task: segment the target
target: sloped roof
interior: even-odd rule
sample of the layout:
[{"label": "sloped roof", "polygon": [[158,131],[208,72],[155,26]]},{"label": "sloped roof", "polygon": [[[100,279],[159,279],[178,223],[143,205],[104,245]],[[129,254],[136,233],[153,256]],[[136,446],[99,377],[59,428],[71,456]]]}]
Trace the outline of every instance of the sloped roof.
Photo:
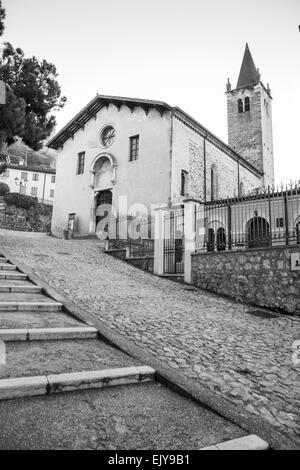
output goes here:
[{"label": "sloped roof", "polygon": [[137,106],[142,107],[147,114],[150,108],[158,110],[162,116],[165,111],[170,111],[181,116],[199,131],[201,135],[216,145],[226,153],[233,159],[254,173],[258,176],[262,175],[261,171],[246,160],[239,154],[197,121],[179,107],[173,107],[164,102],[152,100],[101,95],[97,94],[77,115],[52,138],[45,145],[56,150],[62,147],[65,142],[70,138],[72,138],[77,131],[84,127],[89,120],[96,116],[101,109],[106,107],[111,103],[115,105],[119,110],[123,104],[133,110]]},{"label": "sloped roof", "polygon": [[52,138],[48,142],[46,146],[57,150],[71,137],[89,121],[93,117],[103,108],[108,106],[109,104],[113,104],[119,108],[123,105],[125,105],[133,110],[137,106],[142,107],[147,113],[150,108],[156,108],[161,114],[166,110],[170,110],[171,106],[164,102],[152,100],[123,97],[102,95],[97,94],[77,115]]},{"label": "sloped roof", "polygon": [[249,48],[248,43],[246,43],[246,45],[242,63],[237,84],[236,88],[239,88],[248,85],[256,83],[260,81],[260,76],[259,72],[256,67]]}]

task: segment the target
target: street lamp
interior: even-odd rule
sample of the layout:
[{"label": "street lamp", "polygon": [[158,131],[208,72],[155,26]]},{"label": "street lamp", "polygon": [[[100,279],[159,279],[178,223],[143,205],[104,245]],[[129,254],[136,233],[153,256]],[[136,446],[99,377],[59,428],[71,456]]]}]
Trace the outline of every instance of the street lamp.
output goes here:
[{"label": "street lamp", "polygon": [[20,187],[19,193],[21,193],[22,189],[22,187],[26,188],[26,185],[28,181],[26,177],[24,178],[21,177],[21,178],[16,177],[15,180],[15,184]]}]

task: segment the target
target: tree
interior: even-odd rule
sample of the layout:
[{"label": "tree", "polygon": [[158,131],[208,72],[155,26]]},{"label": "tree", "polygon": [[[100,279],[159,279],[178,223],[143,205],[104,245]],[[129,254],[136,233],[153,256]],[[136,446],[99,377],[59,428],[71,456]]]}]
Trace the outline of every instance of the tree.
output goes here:
[{"label": "tree", "polygon": [[[0,61],[0,79],[6,83],[8,104],[2,108],[7,108],[6,124],[2,126],[2,122],[0,118],[0,146],[2,141],[9,142],[12,135],[17,135],[23,138],[23,141],[34,150],[39,150],[42,146],[43,142],[52,132],[56,124],[55,116],[50,114],[52,110],[57,110],[63,107],[66,101],[66,97],[61,97],[61,89],[57,81],[57,73],[55,65],[44,60],[40,61],[35,57],[30,58],[26,58],[23,51],[19,48],[15,49],[10,43],[4,43],[4,47]],[[16,119],[16,125],[12,125],[12,121]],[[15,127],[19,127],[17,133]]]},{"label": "tree", "polygon": [[2,1],[0,0],[0,37],[3,34],[4,30],[4,20],[6,15],[5,10],[6,9],[2,8]]},{"label": "tree", "polygon": [[9,187],[6,183],[0,182],[0,196],[4,196],[6,194],[10,192],[10,188]]}]

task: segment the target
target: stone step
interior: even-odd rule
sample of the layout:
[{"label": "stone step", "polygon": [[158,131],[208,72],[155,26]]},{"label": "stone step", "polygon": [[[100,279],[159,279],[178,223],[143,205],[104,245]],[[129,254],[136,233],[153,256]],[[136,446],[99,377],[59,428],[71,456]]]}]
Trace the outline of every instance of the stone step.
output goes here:
[{"label": "stone step", "polygon": [[38,286],[33,284],[25,285],[3,285],[0,279],[0,292],[20,293],[39,293],[43,290]]},{"label": "stone step", "polygon": [[32,312],[34,311],[45,312],[62,311],[62,303],[47,301],[49,302],[32,302],[28,301],[28,302],[24,301],[6,302],[2,301],[0,304],[0,312],[2,311],[6,312],[13,311],[24,311],[22,312],[28,311]]},{"label": "stone step", "polygon": [[14,265],[6,263],[0,263],[0,270],[3,271],[13,271],[17,270],[17,267]]},{"label": "stone step", "polygon": [[15,272],[5,272],[0,270],[0,280],[4,279],[15,280],[25,280],[27,279],[27,275],[23,273]]},{"label": "stone step", "polygon": [[7,292],[3,291],[5,292],[0,292],[0,303],[3,302],[20,302],[18,301],[27,302],[46,302],[53,301],[52,299],[41,293],[23,292]]},{"label": "stone step", "polygon": [[0,263],[8,263],[9,262],[8,258],[2,257],[0,257]]},{"label": "stone step", "polygon": [[131,367],[101,370],[83,371],[79,372],[27,377],[22,377],[0,380],[0,400],[10,399],[20,397],[54,394],[69,391],[74,391],[92,389],[97,389],[106,387],[145,383],[154,380],[155,370],[147,366],[138,366],[136,367]]},{"label": "stone step", "polygon": [[48,340],[82,339],[94,339],[98,337],[98,332],[96,328],[90,327],[82,326],[80,327],[67,327],[45,328],[40,328],[6,329],[0,329],[0,340],[7,342],[16,341],[25,341]]},{"label": "stone step", "polygon": [[0,279],[0,285],[5,287],[8,286],[33,286],[37,285],[27,279],[17,279],[13,278],[15,279]]},{"label": "stone step", "polygon": [[0,379],[6,378],[30,376],[57,374],[75,372],[83,370],[87,371],[119,367],[124,367],[141,365],[139,361],[125,354],[117,349],[98,339],[54,339],[50,340],[22,341],[10,341],[5,343],[6,347],[6,364],[0,367]]},{"label": "stone step", "polygon": [[35,328],[46,328],[69,327],[75,327],[86,326],[85,324],[78,320],[65,313],[61,312],[43,312],[43,314],[37,311],[33,312],[29,311],[12,311],[8,312],[0,311],[0,328],[6,329]]}]

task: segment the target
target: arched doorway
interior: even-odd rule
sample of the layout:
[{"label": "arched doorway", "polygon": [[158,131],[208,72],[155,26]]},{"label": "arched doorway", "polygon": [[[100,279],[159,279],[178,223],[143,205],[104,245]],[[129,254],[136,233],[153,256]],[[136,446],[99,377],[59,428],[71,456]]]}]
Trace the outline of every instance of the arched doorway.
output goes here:
[{"label": "arched doorway", "polygon": [[217,247],[217,251],[225,251],[226,247],[226,235],[225,230],[223,227],[219,227],[217,230],[217,237],[216,243]]},{"label": "arched doorway", "polygon": [[255,216],[248,222],[248,244],[249,248],[265,247],[270,245],[270,236],[269,223],[263,217]]},{"label": "arched doorway", "polygon": [[215,247],[215,233],[213,229],[214,228],[209,228],[207,234],[207,251],[209,252],[213,252]]},{"label": "arched doorway", "polygon": [[[106,218],[109,212],[109,208],[108,207],[102,208],[105,210],[101,211],[101,215],[97,214],[99,206],[111,206],[112,204],[112,191],[110,190],[102,190],[104,191],[99,191],[96,195],[96,227],[97,229],[97,225],[105,216]],[[104,226],[104,231],[108,233],[108,224],[106,224],[105,228]]]}]

